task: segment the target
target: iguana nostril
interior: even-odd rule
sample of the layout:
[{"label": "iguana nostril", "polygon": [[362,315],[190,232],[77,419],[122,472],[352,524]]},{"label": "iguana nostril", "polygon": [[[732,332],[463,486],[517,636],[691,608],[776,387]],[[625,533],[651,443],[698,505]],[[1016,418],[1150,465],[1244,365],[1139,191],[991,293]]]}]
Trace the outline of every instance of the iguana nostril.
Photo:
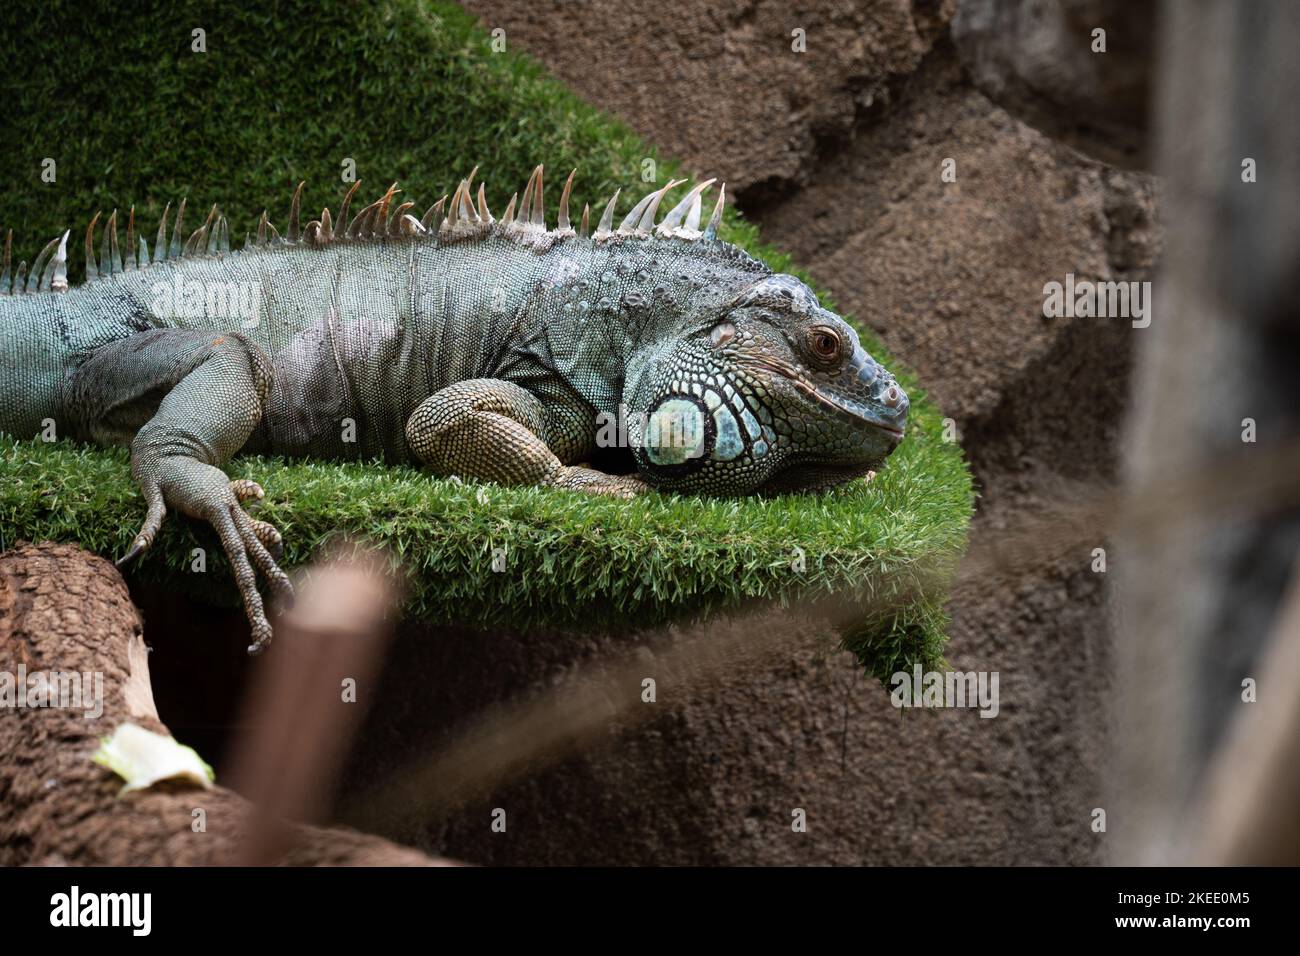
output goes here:
[{"label": "iguana nostril", "polygon": [[896,407],[902,402],[902,391],[895,385],[891,385],[885,392],[882,399],[885,405],[892,407]]}]

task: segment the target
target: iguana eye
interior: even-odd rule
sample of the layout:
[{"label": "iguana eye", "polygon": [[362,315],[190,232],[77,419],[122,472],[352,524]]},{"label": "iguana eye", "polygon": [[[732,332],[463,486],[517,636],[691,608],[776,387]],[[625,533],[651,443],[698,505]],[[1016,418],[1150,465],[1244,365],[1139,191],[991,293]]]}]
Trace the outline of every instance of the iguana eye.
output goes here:
[{"label": "iguana eye", "polygon": [[728,321],[724,321],[715,326],[710,333],[709,339],[711,344],[715,347],[720,347],[728,343],[734,338],[736,331],[735,325]]},{"label": "iguana eye", "polygon": [[841,351],[841,341],[837,331],[825,326],[814,328],[810,334],[810,343],[813,354],[820,360],[829,363],[839,359]]}]

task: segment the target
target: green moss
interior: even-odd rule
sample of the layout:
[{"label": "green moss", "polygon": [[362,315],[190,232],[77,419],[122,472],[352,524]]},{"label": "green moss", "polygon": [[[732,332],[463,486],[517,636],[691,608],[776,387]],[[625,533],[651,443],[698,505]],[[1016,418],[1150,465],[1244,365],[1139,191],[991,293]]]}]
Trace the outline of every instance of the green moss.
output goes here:
[{"label": "green moss", "polygon": [[[538,160],[556,172],[578,166],[574,199],[597,206],[615,189],[638,185],[644,159],[656,159],[660,182],[679,169],[616,122],[587,106],[524,57],[490,53],[487,37],[459,7],[415,0],[370,4],[316,1],[212,13],[201,3],[136,4],[131,12],[88,13],[85,4],[58,2],[0,12],[0,45],[11,68],[0,76],[7,122],[0,128],[0,225],[15,229],[15,257],[31,260],[45,240],[70,226],[81,229],[95,210],[134,205],[148,237],[165,202],[187,195],[194,211],[218,201],[233,223],[251,225],[265,206],[282,225],[293,185],[308,179],[307,209],[338,205],[342,163],[349,158],[375,195],[396,179],[421,209],[479,163],[496,203],[518,187]],[[828,496],[733,502],[657,497],[623,503],[550,490],[501,488],[437,481],[407,469],[252,458],[236,460],[230,472],[259,480],[269,493],[258,514],[283,530],[289,566],[303,562],[330,536],[349,531],[386,543],[411,571],[411,611],[431,619],[516,627],[618,626],[714,612],[750,602],[844,592],[865,608],[860,622],[845,633],[867,670],[881,676],[918,660],[932,667],[940,660],[945,619],[934,577],[961,550],[972,503],[970,477],[956,445],[941,441],[939,415],[904,374],[915,399],[911,434],[872,485],[857,483]],[[123,451],[0,441],[0,535],[75,540],[106,555],[123,552],[143,515]],[[214,560],[204,576],[188,573],[191,547],[216,548],[212,533],[187,521],[169,521],[156,547],[136,573],[232,600],[225,562]],[[722,235],[783,270],[788,259],[760,245],[755,228],[731,215]],[[507,548],[508,571],[491,571],[493,547]],[[40,180],[45,157],[57,161],[57,182]],[[208,53],[190,52],[195,28],[204,29]],[[875,339],[864,330],[864,344],[896,370]],[[792,571],[796,547],[804,553],[805,570]],[[906,594],[907,602],[873,600]]]}]

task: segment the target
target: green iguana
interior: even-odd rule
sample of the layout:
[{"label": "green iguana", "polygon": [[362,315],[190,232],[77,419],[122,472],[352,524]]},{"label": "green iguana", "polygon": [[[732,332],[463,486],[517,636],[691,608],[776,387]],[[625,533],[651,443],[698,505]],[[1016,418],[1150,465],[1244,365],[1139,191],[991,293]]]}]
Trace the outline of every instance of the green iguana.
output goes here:
[{"label": "green iguana", "polygon": [[[647,195],[614,227],[617,191],[592,232],[586,207],[575,230],[568,215],[572,173],[560,198],[557,228],[546,228],[541,165],[497,221],[472,175],[417,220],[394,187],[349,220],[354,183],[338,211],[300,225],[301,184],[293,196],[284,236],[263,215],[242,251],[231,252],[228,224],[214,206],[201,227],[185,237],[183,200],[169,237],[165,209],[152,254],[130,215],[119,247],[116,211],[108,218],[97,260],[93,250],[98,213],[86,231],[86,284],[68,288],[66,231],[10,282],[11,233],[5,243],[0,297],[0,431],[25,439],[56,425],[59,436],[127,446],[148,513],[122,565],[150,548],[168,507],[212,524],[233,567],[251,626],[253,654],[272,638],[254,569],[283,597],[292,595],[288,579],[277,563],[280,535],[242,510],[242,502],[264,495],[254,482],[229,480],[221,466],[237,452],[414,462],[440,475],[629,496],[649,490],[716,495],[765,494],[827,488],[876,469],[902,438],[909,400],[891,375],[863,350],[852,327],[819,305],[812,291],[717,238],[726,186],[701,232],[701,182],[657,224],[658,206],[676,181]],[[608,434],[625,434],[635,474],[607,474],[586,465]]]}]

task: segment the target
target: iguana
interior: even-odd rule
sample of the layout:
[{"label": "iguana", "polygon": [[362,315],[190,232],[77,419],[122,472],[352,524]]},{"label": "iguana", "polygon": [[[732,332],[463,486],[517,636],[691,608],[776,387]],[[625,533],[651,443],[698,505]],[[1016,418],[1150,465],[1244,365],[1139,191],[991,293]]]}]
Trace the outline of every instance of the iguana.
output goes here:
[{"label": "iguana", "polygon": [[[279,533],[243,511],[243,502],[264,496],[254,481],[230,481],[221,466],[237,452],[417,463],[440,475],[629,496],[650,490],[725,496],[821,490],[876,469],[903,437],[909,400],[891,375],[865,352],[851,326],[819,304],[809,287],[716,238],[726,197],[724,183],[705,228],[700,230],[702,196],[714,181],[700,182],[656,224],[660,203],[678,180],[649,193],[615,225],[616,191],[592,231],[586,206],[576,229],[568,211],[573,173],[564,185],[554,230],[545,223],[541,165],[496,220],[473,173],[417,220],[395,186],[349,219],[354,182],[338,212],[301,224],[302,184],[293,195],[283,237],[263,213],[254,235],[232,253],[227,222],[214,205],[201,226],[186,237],[182,200],[169,235],[165,208],[152,252],[128,215],[125,244],[119,244],[116,211],[107,219],[97,259],[93,249],[99,213],[86,229],[86,283],[68,288],[67,231],[10,279],[12,232],[5,239],[0,305],[0,431],[25,439],[56,425],[58,436],[131,447],[131,469],[148,511],[123,565],[150,548],[168,507],[212,524],[233,568],[258,653],[272,638],[254,570],[282,597],[293,592],[278,564]],[[586,465],[614,420],[624,424],[635,473],[605,474]]]}]

